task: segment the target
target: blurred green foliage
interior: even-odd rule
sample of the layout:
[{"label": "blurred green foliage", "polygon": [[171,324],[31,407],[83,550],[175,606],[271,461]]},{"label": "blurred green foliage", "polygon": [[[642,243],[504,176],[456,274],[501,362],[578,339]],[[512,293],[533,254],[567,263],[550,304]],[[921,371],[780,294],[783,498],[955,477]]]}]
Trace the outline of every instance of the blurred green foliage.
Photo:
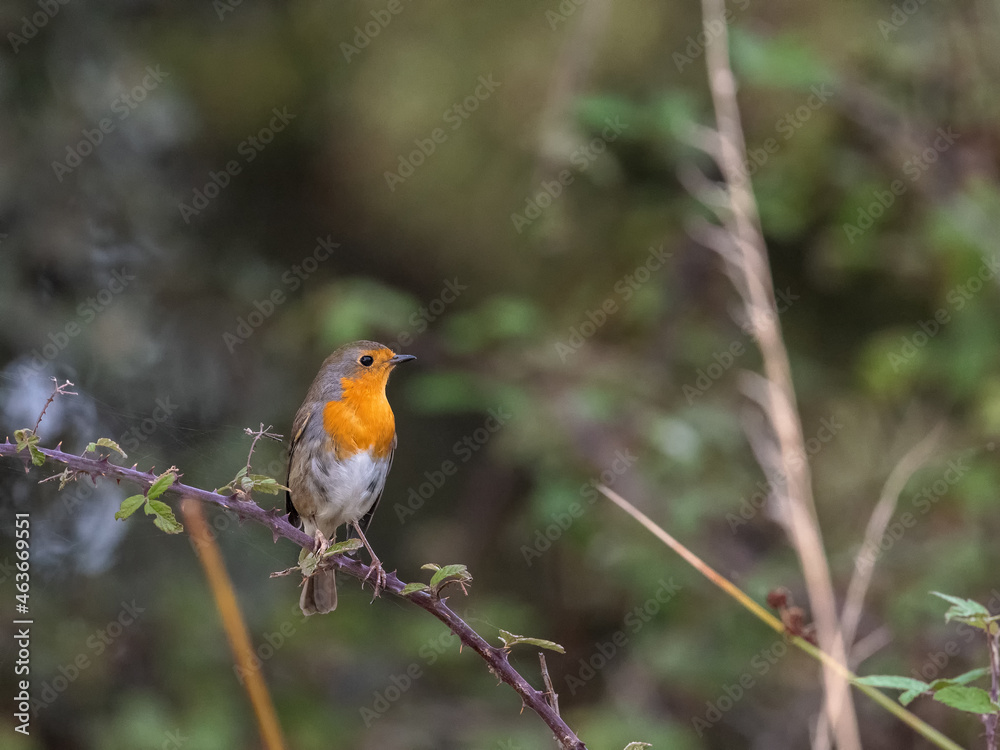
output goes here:
[{"label": "blurred green foliage", "polygon": [[[760,429],[739,387],[739,372],[761,364],[718,258],[689,236],[694,219],[710,215],[683,187],[680,175],[719,173],[693,142],[695,127],[711,124],[698,3],[403,5],[386,20],[386,3],[159,2],[64,4],[27,38],[41,4],[18,0],[0,8],[0,156],[0,426],[6,435],[33,425],[54,376],[71,379],[81,395],[56,401],[38,430],[43,444],[79,451],[102,435],[117,440],[141,469],[179,467],[188,485],[223,486],[247,461],[244,427],[271,424],[284,433],[323,357],[346,340],[374,337],[420,358],[389,384],[400,439],[392,475],[369,537],[384,561],[412,581],[425,561],[462,561],[476,578],[467,599],[453,590],[450,601],[492,643],[500,629],[558,641],[568,653],[547,657],[565,718],[593,748],[621,748],[634,739],[672,748],[805,747],[820,698],[815,664],[795,653],[770,661],[776,639],[593,492],[593,481],[609,482],[759,600],[781,584],[806,601],[796,560],[761,489],[764,479],[742,429]],[[959,674],[983,662],[982,648],[941,623],[930,589],[988,602],[997,586],[1000,381],[996,237],[1000,235],[997,7],[925,4],[899,16],[896,4],[756,4],[730,3],[733,57],[753,179],[777,285],[792,300],[781,314],[808,439],[829,419],[843,426],[809,458],[836,589],[845,592],[873,503],[897,459],[939,422],[947,427],[935,458],[910,480],[898,503],[917,523],[883,542],[858,635],[887,643],[858,666],[859,672]],[[185,535],[168,537],[139,517],[123,525],[112,517],[131,488],[78,483],[61,492],[9,461],[1,465],[0,506],[33,514],[33,690],[54,689],[26,740],[0,715],[5,748],[259,747],[256,729],[201,573]],[[302,621],[292,579],[267,576],[295,563],[295,549],[221,514],[214,521],[291,748],[550,748],[548,730],[427,615],[391,598],[376,601],[344,579],[336,614]],[[890,717],[859,701],[865,747],[912,748],[914,737]],[[980,723],[917,701],[913,709],[967,747],[980,744]],[[667,580],[681,590],[635,631],[628,617]],[[570,680],[621,629],[629,639],[578,690]],[[695,726],[745,674],[755,682],[708,730]],[[253,471],[285,479],[282,447],[259,444]],[[109,644],[93,641],[132,601],[143,612]],[[514,661],[539,686],[536,655],[524,647]],[[2,693],[14,693],[10,651],[0,653]],[[431,480],[446,460],[459,467],[438,489]],[[510,415],[498,431],[486,428],[490,409]],[[1,574],[0,601],[13,600],[13,577]],[[186,221],[179,204],[195,205],[200,190],[207,204]],[[323,237],[339,244],[327,260],[314,253]],[[282,108],[294,117],[279,131],[266,131]],[[167,74],[155,87],[143,82],[151,65]],[[420,674],[406,690],[396,684],[413,664]],[[81,654],[89,664],[71,680],[64,674]],[[954,641],[956,654],[937,667],[935,657]],[[480,77],[500,83],[485,97]]]}]

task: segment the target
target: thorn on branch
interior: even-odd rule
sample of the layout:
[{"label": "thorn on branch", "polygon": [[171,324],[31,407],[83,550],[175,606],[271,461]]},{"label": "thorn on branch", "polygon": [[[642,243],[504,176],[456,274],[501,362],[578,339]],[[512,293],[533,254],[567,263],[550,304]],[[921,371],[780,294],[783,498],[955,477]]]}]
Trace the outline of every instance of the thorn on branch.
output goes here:
[{"label": "thorn on branch", "polygon": [[558,695],[554,689],[543,652],[539,652],[539,656],[543,681],[546,689],[545,694],[546,700],[556,714],[560,715],[558,699]]}]

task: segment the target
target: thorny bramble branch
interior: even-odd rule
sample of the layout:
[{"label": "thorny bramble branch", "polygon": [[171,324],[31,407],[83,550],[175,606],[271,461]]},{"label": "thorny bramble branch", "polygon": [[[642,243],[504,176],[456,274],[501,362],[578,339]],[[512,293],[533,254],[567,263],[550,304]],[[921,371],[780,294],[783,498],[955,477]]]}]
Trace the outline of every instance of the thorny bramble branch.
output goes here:
[{"label": "thorny bramble branch", "polygon": [[[404,585],[394,573],[389,573],[383,590],[410,601],[436,617],[483,659],[494,676],[511,686],[521,698],[524,705],[536,713],[549,727],[563,750],[587,750],[585,745],[548,702],[546,691],[533,688],[510,663],[505,649],[492,646],[446,605],[445,599],[427,591],[420,591],[404,596],[400,595]],[[265,510],[251,500],[238,498],[236,494],[224,495],[174,482],[166,492],[213,504],[246,519],[256,522],[270,529],[275,542],[281,536],[310,551],[314,546],[313,538],[288,523],[286,515],[278,509]],[[112,464],[106,458],[96,459],[79,456],[56,449],[38,448],[46,458],[66,466],[79,476],[86,475],[96,484],[98,477],[126,480],[148,489],[156,478],[154,474]],[[369,566],[341,554],[324,559],[324,565],[363,581],[369,577]],[[17,456],[17,445],[9,442],[0,444],[0,456]]]}]

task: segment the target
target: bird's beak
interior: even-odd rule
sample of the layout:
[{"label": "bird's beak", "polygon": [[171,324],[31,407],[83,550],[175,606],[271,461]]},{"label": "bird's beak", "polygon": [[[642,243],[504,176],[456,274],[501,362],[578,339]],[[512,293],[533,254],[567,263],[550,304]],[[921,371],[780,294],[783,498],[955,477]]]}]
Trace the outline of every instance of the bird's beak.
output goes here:
[{"label": "bird's beak", "polygon": [[387,361],[393,365],[397,365],[401,363],[416,359],[415,355],[401,354],[397,354]]}]

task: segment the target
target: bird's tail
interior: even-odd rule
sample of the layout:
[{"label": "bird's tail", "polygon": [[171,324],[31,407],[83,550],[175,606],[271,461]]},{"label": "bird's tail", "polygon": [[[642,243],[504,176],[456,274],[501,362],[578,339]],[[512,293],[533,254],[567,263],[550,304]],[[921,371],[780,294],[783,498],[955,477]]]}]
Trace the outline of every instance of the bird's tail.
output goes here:
[{"label": "bird's tail", "polygon": [[320,569],[306,579],[300,598],[300,607],[304,615],[324,614],[336,609],[337,603],[337,595],[335,571],[331,569]]}]

